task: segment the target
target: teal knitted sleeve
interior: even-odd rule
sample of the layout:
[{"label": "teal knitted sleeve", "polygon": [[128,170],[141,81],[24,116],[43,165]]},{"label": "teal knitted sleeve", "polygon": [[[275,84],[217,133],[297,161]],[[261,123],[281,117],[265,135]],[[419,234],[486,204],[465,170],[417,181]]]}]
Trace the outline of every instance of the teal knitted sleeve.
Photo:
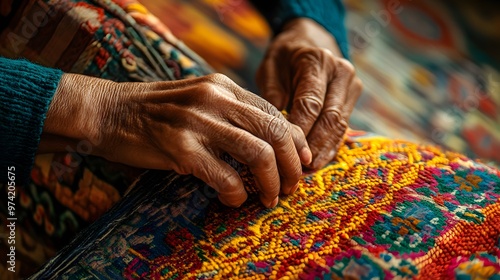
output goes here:
[{"label": "teal knitted sleeve", "polygon": [[341,0],[251,0],[256,7],[265,17],[269,23],[275,34],[277,34],[288,20],[295,18],[302,17],[313,19],[321,25],[334,36],[345,58],[349,58],[348,49],[348,42],[344,23],[345,13],[345,9]]},{"label": "teal knitted sleeve", "polygon": [[39,143],[46,114],[62,74],[60,70],[43,67],[24,60],[13,60],[0,57],[0,156],[0,172],[4,174],[1,180],[5,182],[8,167],[15,166],[16,184],[24,184],[28,179]]}]

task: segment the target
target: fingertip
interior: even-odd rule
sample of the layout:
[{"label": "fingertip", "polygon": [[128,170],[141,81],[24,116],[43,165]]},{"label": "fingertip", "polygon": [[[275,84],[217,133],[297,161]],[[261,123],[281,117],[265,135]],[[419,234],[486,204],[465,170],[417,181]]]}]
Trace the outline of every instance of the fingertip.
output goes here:
[{"label": "fingertip", "polygon": [[225,181],[221,181],[218,186],[219,194],[219,200],[227,206],[235,208],[239,207],[248,199],[248,195],[244,187],[243,182],[234,170],[231,169],[230,171],[234,176],[227,175]]},{"label": "fingertip", "polygon": [[312,154],[311,150],[307,147],[303,147],[305,148],[302,148],[299,154],[301,161],[301,162],[303,165],[307,165],[311,164],[312,160]]},{"label": "fingertip", "polygon": [[266,207],[271,208],[277,207],[275,206],[277,205],[279,201],[279,197],[278,196]]},{"label": "fingertip", "polygon": [[266,208],[270,208],[274,207],[273,204],[274,204],[277,197],[271,200],[269,197],[269,195],[266,195],[262,190],[260,183],[256,180],[256,183],[260,191],[259,194],[260,200],[264,205]]},{"label": "fingertip", "polygon": [[246,193],[237,198],[228,198],[228,197],[223,195],[219,195],[219,198],[220,202],[229,207],[235,208],[239,208],[246,200],[247,199],[247,195]]},{"label": "fingertip", "polygon": [[291,195],[295,193],[299,187],[299,182],[297,182],[297,184],[291,189],[290,194]]},{"label": "fingertip", "polygon": [[300,160],[303,165],[309,165],[313,159],[313,155],[303,131],[300,127],[294,124],[292,124],[293,127],[296,132],[293,135],[293,139],[297,149]]}]

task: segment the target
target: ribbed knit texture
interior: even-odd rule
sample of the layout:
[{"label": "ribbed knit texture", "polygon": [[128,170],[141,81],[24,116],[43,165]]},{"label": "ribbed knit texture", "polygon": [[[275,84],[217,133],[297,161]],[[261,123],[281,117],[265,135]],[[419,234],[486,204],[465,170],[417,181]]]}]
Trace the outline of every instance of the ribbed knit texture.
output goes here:
[{"label": "ribbed knit texture", "polygon": [[63,73],[59,70],[43,67],[24,60],[13,60],[0,57],[0,104],[1,108],[0,115],[0,163],[2,176],[0,177],[2,181],[6,180],[7,166],[15,166],[16,184],[24,184],[29,178],[30,172],[39,143],[47,111],[60,79]]},{"label": "ribbed knit texture", "polygon": [[313,19],[321,25],[334,36],[344,57],[349,59],[348,46],[348,42],[344,23],[345,11],[343,4],[341,0],[278,0],[274,1],[270,0],[251,0],[266,18],[276,35],[288,20],[295,18],[302,17]]}]

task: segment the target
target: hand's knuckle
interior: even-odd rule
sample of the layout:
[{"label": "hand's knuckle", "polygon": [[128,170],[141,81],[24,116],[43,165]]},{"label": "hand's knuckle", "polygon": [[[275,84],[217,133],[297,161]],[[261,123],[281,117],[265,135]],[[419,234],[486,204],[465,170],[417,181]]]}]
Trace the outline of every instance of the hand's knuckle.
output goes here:
[{"label": "hand's knuckle", "polygon": [[211,74],[211,79],[214,83],[226,88],[231,88],[237,85],[227,76],[223,74],[219,73],[213,73],[215,74]]},{"label": "hand's knuckle", "polygon": [[196,94],[200,94],[204,96],[205,97],[211,96],[215,96],[219,94],[220,88],[219,90],[219,86],[208,80],[201,82],[200,84],[199,91],[196,92]]},{"label": "hand's knuckle", "polygon": [[286,121],[280,119],[280,118],[276,117],[272,117],[271,121],[269,121],[267,128],[267,132],[270,137],[272,142],[274,142],[270,144],[284,144],[289,138],[290,132],[290,128]]},{"label": "hand's knuckle", "polygon": [[353,82],[353,91],[358,94],[362,92],[363,88],[363,84],[362,80],[357,77],[356,76]]},{"label": "hand's knuckle", "polygon": [[316,93],[312,92],[311,93],[313,94],[297,99],[301,100],[301,105],[304,107],[314,111],[314,113],[317,113],[322,110],[323,104],[321,100]]},{"label": "hand's knuckle", "polygon": [[349,61],[347,59],[341,58],[337,60],[337,65],[338,71],[351,75],[354,75],[356,72],[354,65]]},{"label": "hand's knuckle", "polygon": [[324,48],[319,48],[319,51],[323,54],[321,55],[328,56],[332,56],[332,57],[334,56],[332,51],[329,49],[322,47]]},{"label": "hand's knuckle", "polygon": [[294,132],[294,135],[302,137],[306,137],[305,136],[304,132],[301,127],[295,124],[291,124],[291,126]]},{"label": "hand's knuckle", "polygon": [[294,100],[295,106],[297,108],[301,110],[302,117],[315,120],[319,115],[323,106],[322,102],[321,101],[317,96],[317,94],[313,93],[311,95],[303,97],[299,97]]},{"label": "hand's knuckle", "polygon": [[321,58],[322,53],[317,51],[319,49],[309,47],[305,47],[299,49],[293,53],[292,57],[292,61],[310,63],[317,64],[318,62]]},{"label": "hand's knuckle", "polygon": [[264,103],[263,106],[260,107],[264,108],[264,111],[273,116],[279,118],[284,118],[280,111],[274,106],[270,103],[264,100],[263,99]]},{"label": "hand's knuckle", "polygon": [[265,162],[269,162],[270,159],[274,157],[274,151],[272,147],[268,144],[264,142],[259,142],[255,144],[255,152],[251,155],[249,155],[249,164],[252,165],[257,165],[260,163]]},{"label": "hand's knuckle", "polygon": [[308,48],[303,48],[298,52],[297,57],[306,61],[317,64],[321,62],[326,63],[330,63],[334,61],[335,60],[335,56],[333,54],[331,50],[325,48],[311,47],[306,47]]},{"label": "hand's knuckle", "polygon": [[325,120],[328,129],[332,131],[337,137],[342,137],[344,133],[347,128],[347,124],[345,120],[343,118],[339,110],[337,109],[329,109],[324,112]]},{"label": "hand's knuckle", "polygon": [[179,152],[185,153],[190,152],[191,147],[192,143],[190,141],[192,138],[189,132],[185,130],[181,130],[176,134],[178,140],[180,140],[176,142],[176,147]]},{"label": "hand's knuckle", "polygon": [[225,75],[220,73],[214,73],[206,76],[210,81],[221,84],[231,83],[233,81]]}]

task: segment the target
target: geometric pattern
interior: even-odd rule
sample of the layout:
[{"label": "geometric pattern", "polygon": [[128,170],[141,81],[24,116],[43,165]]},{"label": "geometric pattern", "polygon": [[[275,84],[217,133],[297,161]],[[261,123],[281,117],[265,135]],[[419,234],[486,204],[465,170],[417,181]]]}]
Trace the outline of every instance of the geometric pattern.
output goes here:
[{"label": "geometric pattern", "polygon": [[473,277],[484,279],[498,276],[500,269],[500,171],[456,153],[442,151],[438,147],[418,145],[351,131],[345,145],[341,148],[335,161],[318,171],[304,175],[295,194],[281,197],[278,206],[267,210],[260,203],[247,169],[229,160],[240,172],[250,193],[248,201],[237,209],[228,208],[219,203],[214,192],[198,180],[191,177],[162,172],[150,172],[143,175],[134,188],[118,205],[77,238],[75,242],[39,272],[38,277],[59,275],[64,272],[79,277],[102,278],[201,279],[225,279],[236,278],[259,279],[337,279],[410,278],[433,279]]}]

